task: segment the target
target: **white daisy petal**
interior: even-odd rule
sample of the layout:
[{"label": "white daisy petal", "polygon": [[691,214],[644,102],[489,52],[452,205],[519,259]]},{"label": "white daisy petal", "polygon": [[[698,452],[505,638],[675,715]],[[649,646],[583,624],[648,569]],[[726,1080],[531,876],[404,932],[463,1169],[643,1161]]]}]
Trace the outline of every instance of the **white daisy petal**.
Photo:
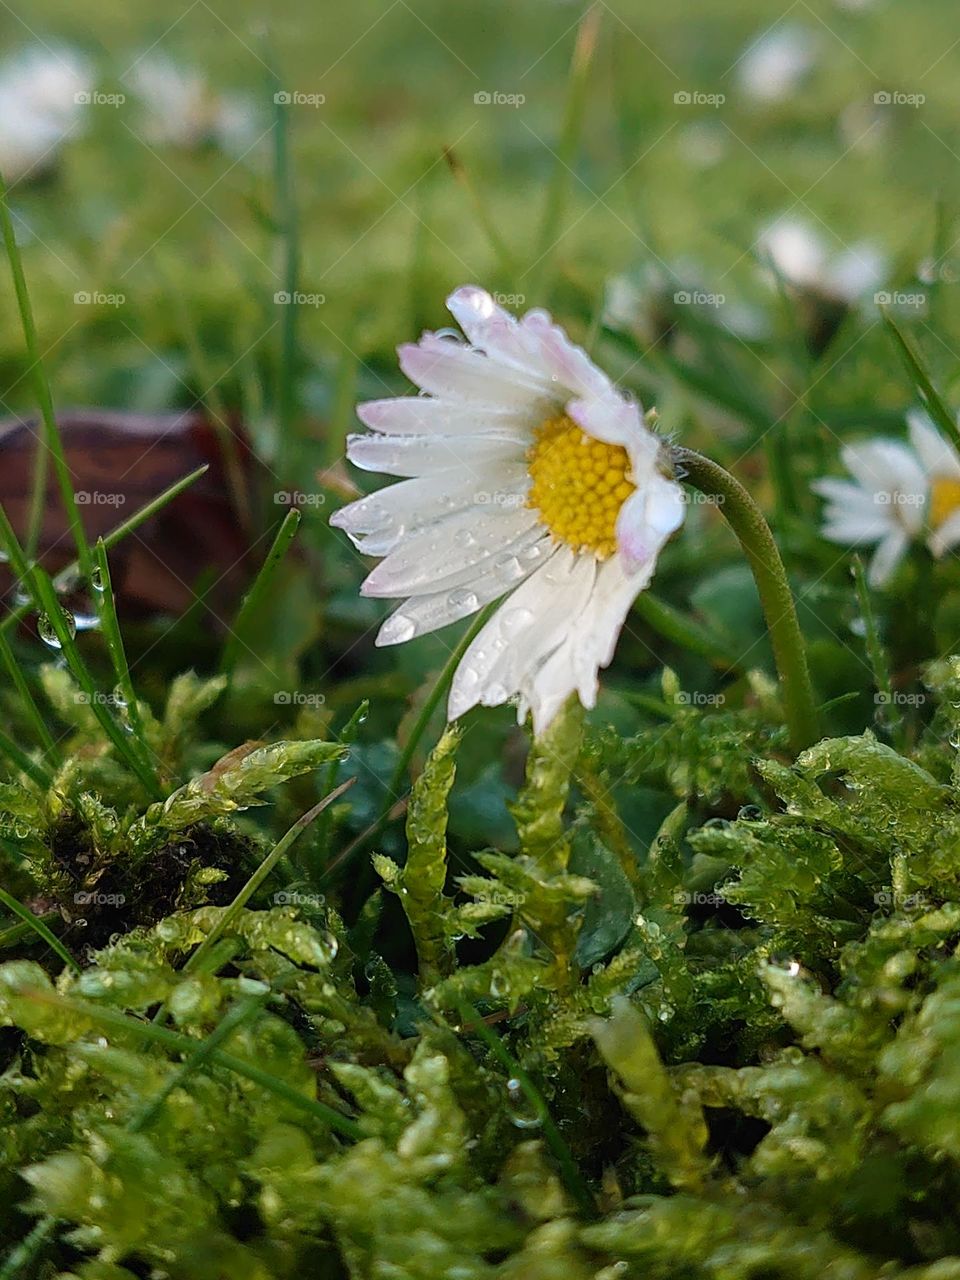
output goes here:
[{"label": "white daisy petal", "polygon": [[879,588],[885,586],[897,568],[909,545],[909,537],[905,530],[893,528],[879,545],[870,562],[867,578],[870,585]]},{"label": "white daisy petal", "polygon": [[655,474],[645,486],[639,487],[624,503],[618,516],[616,528],[618,549],[624,559],[627,572],[634,572],[644,565],[655,560],[664,543],[683,523],[686,510],[679,485]]},{"label": "white daisy petal", "polygon": [[531,432],[528,412],[484,406],[423,396],[408,396],[372,401],[357,406],[357,415],[364,424],[373,430],[392,435],[492,436],[529,441]]},{"label": "white daisy petal", "polygon": [[533,344],[543,366],[554,380],[578,398],[603,397],[613,394],[612,384],[607,376],[594,365],[582,348],[572,343],[560,327],[554,324],[546,311],[534,310],[526,315],[520,323],[521,328]]},{"label": "white daisy petal", "polygon": [[930,536],[927,544],[930,551],[935,557],[940,558],[960,543],[960,509],[951,513]]},{"label": "white daisy petal", "polygon": [[407,600],[382,624],[375,643],[379,646],[393,645],[436,630],[470,615],[515,587],[543,563],[552,549],[551,539],[535,527],[505,549],[504,554],[516,562],[517,569],[505,572],[505,564],[490,564],[484,569],[479,569],[466,586],[414,597]]},{"label": "white daisy petal", "polygon": [[425,334],[419,344],[407,344],[398,348],[401,368],[408,378],[424,391],[434,395],[515,409],[525,408],[537,413],[548,405],[550,398],[544,385],[537,381],[533,381],[518,370],[489,359],[478,351],[432,334]]},{"label": "white daisy petal", "polygon": [[953,446],[942,437],[925,411],[913,410],[908,413],[907,418],[911,443],[928,477],[944,477],[952,479],[960,479],[960,458]]},{"label": "white daisy petal", "polygon": [[448,703],[448,715],[453,720],[477,704],[488,706],[500,705],[522,690],[545,658],[562,643],[571,623],[575,621],[589,595],[596,574],[596,562],[592,557],[575,555],[568,547],[561,547],[506,600],[473,641],[454,676]]},{"label": "white daisy petal", "polygon": [[510,554],[509,549],[515,540],[537,524],[537,514],[528,507],[513,511],[492,511],[480,513],[472,509],[459,512],[439,524],[427,525],[403,540],[399,547],[377,565],[362,585],[361,591],[364,596],[387,598],[413,595],[458,586],[467,581],[476,569],[491,557]]},{"label": "white daisy petal", "polygon": [[416,477],[429,475],[459,467],[479,468],[498,462],[507,465],[522,461],[526,446],[524,441],[475,438],[466,442],[457,437],[430,435],[383,436],[373,433],[349,435],[347,439],[347,456],[354,465],[364,470],[397,476]]},{"label": "white daisy petal", "polygon": [[870,492],[897,492],[907,494],[926,494],[927,482],[919,462],[911,450],[899,441],[877,439],[845,447],[842,451],[843,462],[862,488]]},{"label": "white daisy petal", "polygon": [[330,525],[344,530],[356,542],[361,535],[392,535],[396,538],[469,507],[509,510],[522,506],[529,481],[524,465],[498,466],[487,468],[458,468],[444,473],[442,485],[432,476],[406,480],[386,487],[342,508],[331,516]]}]

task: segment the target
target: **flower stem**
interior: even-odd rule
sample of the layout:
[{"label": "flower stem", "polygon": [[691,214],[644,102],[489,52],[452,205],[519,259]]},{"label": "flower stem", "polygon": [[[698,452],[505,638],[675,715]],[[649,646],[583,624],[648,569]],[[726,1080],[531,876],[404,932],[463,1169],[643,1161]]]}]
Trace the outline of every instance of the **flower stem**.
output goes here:
[{"label": "flower stem", "polygon": [[722,467],[695,451],[678,447],[673,456],[679,472],[688,483],[705,495],[719,500],[720,509],[739,540],[753,573],[770,637],[780,682],[792,750],[799,752],[813,743],[818,737],[817,712],[794,601],[780,554],[769,527],[760,509],[740,482]]}]

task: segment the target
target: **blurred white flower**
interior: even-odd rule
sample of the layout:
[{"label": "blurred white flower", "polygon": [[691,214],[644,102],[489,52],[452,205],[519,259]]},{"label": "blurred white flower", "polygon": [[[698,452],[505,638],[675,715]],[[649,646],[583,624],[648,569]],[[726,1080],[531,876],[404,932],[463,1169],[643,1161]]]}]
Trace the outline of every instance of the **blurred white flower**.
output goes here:
[{"label": "blurred white flower", "polygon": [[910,444],[879,438],[843,448],[842,457],[855,482],[827,478],[816,481],[812,489],[827,500],[823,533],[829,540],[845,545],[878,546],[867,576],[872,585],[881,586],[889,581],[910,544],[923,538],[932,554],[939,558],[960,543],[960,454],[942,437],[925,411],[919,410],[908,413]]},{"label": "blurred white flower", "polygon": [[758,249],[762,258],[768,259],[777,274],[789,284],[799,288],[811,290],[850,304],[873,292],[883,282],[887,268],[887,258],[875,244],[865,240],[831,253],[823,236],[803,219],[784,216],[767,227],[758,238]]},{"label": "blurred white flower", "polygon": [[357,412],[371,432],[350,437],[347,456],[360,468],[410,478],[351,504],[331,518],[365,554],[384,557],[362,585],[366,596],[404,599],[378,632],[378,645],[398,644],[474,613],[495,599],[507,597],[467,650],[453,679],[447,713],[452,720],[478,704],[494,706],[518,697],[521,721],[531,711],[535,732],[543,732],[571,692],[592,707],[598,692],[598,670],[609,663],[632,600],[650,583],[662,545],[684,520],[683,493],[672,475],[663,442],[646,427],[639,405],[627,399],[542,310],[530,311],[518,321],[481,289],[469,286],[454,291],[447,303],[468,341],[431,332],[399,349],[401,367],[422,394],[366,403]]},{"label": "blurred white flower", "polygon": [[907,415],[911,442],[923,468],[929,487],[928,539],[927,544],[932,553],[938,558],[960,543],[960,458],[953,446],[943,439],[925,411],[916,410]]},{"label": "blurred white flower", "polygon": [[202,73],[177,63],[165,55],[148,54],[139,59],[127,78],[131,90],[139,99],[144,111],[142,133],[145,140],[154,145],[192,149],[211,143],[231,152],[239,150],[254,139],[255,114],[246,100],[235,95],[224,95],[213,89]]},{"label": "blurred white flower", "polygon": [[4,62],[0,69],[0,170],[8,184],[39,176],[52,168],[67,137],[78,129],[85,98],[89,99],[92,83],[89,65],[76,51],[65,48],[32,47]]},{"label": "blurred white flower", "polygon": [[796,90],[815,64],[819,42],[809,29],[795,24],[781,24],[767,31],[749,45],[737,64],[737,77],[740,86],[745,93],[756,101],[775,102],[787,97]]},{"label": "blurred white flower", "polygon": [[877,547],[868,568],[868,582],[878,588],[889,581],[912,542],[919,540],[924,528],[924,510],[928,499],[929,485],[919,460],[907,445],[894,440],[875,439],[844,447],[841,454],[844,465],[853,477],[853,482],[827,478],[813,482],[813,490],[827,501],[822,532],[828,540],[844,545]]}]

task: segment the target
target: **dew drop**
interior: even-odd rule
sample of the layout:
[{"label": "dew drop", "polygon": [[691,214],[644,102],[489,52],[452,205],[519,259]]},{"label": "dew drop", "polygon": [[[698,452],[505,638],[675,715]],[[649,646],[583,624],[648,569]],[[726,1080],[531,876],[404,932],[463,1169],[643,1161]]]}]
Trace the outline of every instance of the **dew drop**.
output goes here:
[{"label": "dew drop", "polygon": [[456,546],[463,548],[467,548],[475,545],[476,539],[473,533],[470,529],[465,528],[457,531],[454,535],[453,540]]},{"label": "dew drop", "polygon": [[99,567],[94,567],[91,571],[89,579],[90,587],[97,592],[104,592],[105,586],[103,575]]},{"label": "dew drop", "polygon": [[510,638],[514,638],[527,627],[534,617],[533,612],[525,607],[515,607],[505,610],[501,616],[501,627],[504,635]]},{"label": "dew drop", "polygon": [[753,805],[745,805],[739,810],[738,819],[745,822],[758,822],[763,820],[763,812],[759,806]]},{"label": "dew drop", "polygon": [[494,563],[494,572],[500,580],[506,582],[513,581],[522,574],[522,568],[519,560],[515,554],[508,554],[498,558]]},{"label": "dew drop", "polygon": [[453,609],[471,612],[479,608],[479,599],[475,592],[467,588],[459,588],[450,592],[447,598],[447,604]]},{"label": "dew drop", "polygon": [[391,616],[384,625],[381,634],[384,643],[403,643],[413,638],[416,633],[416,625],[413,620],[400,612]]},{"label": "dew drop", "polygon": [[[60,650],[62,646],[52,621],[46,613],[39,615],[37,623],[38,632],[42,641],[53,649]],[[75,637],[77,628],[73,615],[68,610],[62,610],[63,621],[67,631],[71,638]]]},{"label": "dew drop", "polygon": [[516,1127],[522,1129],[533,1129],[541,1126],[542,1120],[536,1108],[528,1098],[518,1079],[512,1078],[507,1083],[507,1110],[512,1124]]}]

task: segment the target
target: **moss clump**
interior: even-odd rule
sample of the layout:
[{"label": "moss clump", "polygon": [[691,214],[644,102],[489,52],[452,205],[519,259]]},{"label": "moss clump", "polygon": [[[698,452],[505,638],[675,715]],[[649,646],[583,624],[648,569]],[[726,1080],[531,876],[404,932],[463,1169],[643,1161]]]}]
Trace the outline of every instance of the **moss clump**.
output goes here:
[{"label": "moss clump", "polygon": [[[0,1082],[0,1231],[8,1249],[5,1275],[58,1274],[105,1280],[156,1272],[191,1280],[301,1276],[535,1280],[637,1277],[949,1280],[960,1272],[960,979],[960,823],[954,762],[960,662],[931,672],[941,709],[909,758],[868,735],[827,740],[790,762],[763,707],[705,718],[693,709],[678,730],[670,775],[646,738],[585,737],[579,715],[566,713],[528,757],[525,784],[514,806],[516,850],[474,849],[473,863],[452,867],[446,820],[460,742],[451,732],[436,747],[410,796],[406,856],[373,858],[388,895],[375,888],[352,926],[282,857],[271,881],[231,903],[268,846],[233,816],[270,786],[336,757],[330,744],[292,741],[233,753],[159,804],[110,807],[80,787],[54,797],[11,786],[0,801],[20,876],[58,929],[65,885],[127,885],[136,911],[77,967],[60,966],[30,933],[9,940],[0,986],[8,1061]],[[616,803],[623,780],[672,785],[677,804],[642,857]],[[411,948],[396,947],[398,916],[380,919],[387,900],[404,915]]]}]

